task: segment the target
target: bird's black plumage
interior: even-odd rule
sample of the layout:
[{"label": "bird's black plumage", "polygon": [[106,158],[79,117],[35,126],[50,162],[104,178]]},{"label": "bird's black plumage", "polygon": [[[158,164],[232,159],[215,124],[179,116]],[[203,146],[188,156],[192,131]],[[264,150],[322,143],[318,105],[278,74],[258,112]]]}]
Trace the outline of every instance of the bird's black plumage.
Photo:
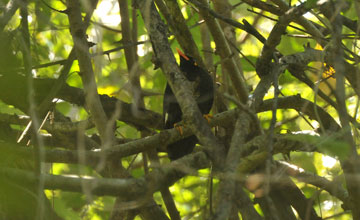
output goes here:
[{"label": "bird's black plumage", "polygon": [[[202,114],[208,114],[212,106],[214,97],[214,90],[212,78],[207,71],[197,65],[197,64],[192,57],[185,55],[179,50],[178,51],[180,58],[180,69],[185,75],[185,76],[190,82],[192,86],[194,97]],[[163,111],[165,122],[165,129],[173,128],[175,123],[182,121],[182,112],[180,107],[173,92],[170,87],[168,83],[167,83],[164,95],[163,107]],[[197,140],[196,136],[193,135],[188,137],[171,144],[167,146],[168,155],[171,160],[175,160],[184,156],[192,152],[198,140]]]}]

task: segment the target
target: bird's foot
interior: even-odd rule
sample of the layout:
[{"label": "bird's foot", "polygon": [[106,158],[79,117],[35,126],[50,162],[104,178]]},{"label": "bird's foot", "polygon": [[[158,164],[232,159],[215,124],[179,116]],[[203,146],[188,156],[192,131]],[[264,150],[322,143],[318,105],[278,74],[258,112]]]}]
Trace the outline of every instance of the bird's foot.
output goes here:
[{"label": "bird's foot", "polygon": [[214,117],[210,114],[204,114],[203,116],[208,122],[209,123],[210,123],[210,119]]},{"label": "bird's foot", "polygon": [[185,127],[185,126],[177,124],[176,122],[174,125],[174,128],[181,134],[179,135],[183,135],[184,131],[183,133],[183,127]]}]

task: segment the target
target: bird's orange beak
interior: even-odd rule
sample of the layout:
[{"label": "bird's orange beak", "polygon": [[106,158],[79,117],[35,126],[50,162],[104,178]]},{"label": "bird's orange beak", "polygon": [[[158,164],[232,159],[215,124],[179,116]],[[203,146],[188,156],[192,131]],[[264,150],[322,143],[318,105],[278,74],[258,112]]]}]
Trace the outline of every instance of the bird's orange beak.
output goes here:
[{"label": "bird's orange beak", "polygon": [[189,57],[188,57],[178,48],[176,48],[177,51],[179,55],[185,59],[185,60],[189,61],[190,60]]}]

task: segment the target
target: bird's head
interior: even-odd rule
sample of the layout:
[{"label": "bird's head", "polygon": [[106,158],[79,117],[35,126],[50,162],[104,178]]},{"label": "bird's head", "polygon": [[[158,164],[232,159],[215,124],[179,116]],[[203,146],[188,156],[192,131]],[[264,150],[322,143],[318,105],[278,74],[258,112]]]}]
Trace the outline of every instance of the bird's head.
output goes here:
[{"label": "bird's head", "polygon": [[199,67],[195,60],[190,56],[186,55],[181,51],[177,48],[178,53],[180,58],[180,70],[185,73],[188,80],[193,81],[195,80],[198,75],[199,71]]}]

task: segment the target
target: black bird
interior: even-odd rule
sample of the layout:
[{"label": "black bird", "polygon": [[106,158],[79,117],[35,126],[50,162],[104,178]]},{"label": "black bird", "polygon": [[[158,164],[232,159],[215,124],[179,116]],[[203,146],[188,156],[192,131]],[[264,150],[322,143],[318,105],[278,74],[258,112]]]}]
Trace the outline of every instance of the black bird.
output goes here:
[{"label": "black bird", "polygon": [[[214,90],[212,78],[207,71],[200,67],[198,65],[193,58],[184,54],[178,49],[177,49],[180,59],[180,69],[184,74],[188,81],[189,80],[192,86],[194,97],[200,110],[202,114],[208,114],[212,106],[214,97]],[[182,112],[180,107],[173,92],[168,83],[167,83],[164,95],[163,104],[163,112],[165,125],[165,129],[173,128],[176,123],[182,121]],[[175,160],[184,156],[191,153],[195,146],[198,141],[195,135],[193,135],[188,137],[171,144],[167,146],[167,150],[170,160]]]}]

